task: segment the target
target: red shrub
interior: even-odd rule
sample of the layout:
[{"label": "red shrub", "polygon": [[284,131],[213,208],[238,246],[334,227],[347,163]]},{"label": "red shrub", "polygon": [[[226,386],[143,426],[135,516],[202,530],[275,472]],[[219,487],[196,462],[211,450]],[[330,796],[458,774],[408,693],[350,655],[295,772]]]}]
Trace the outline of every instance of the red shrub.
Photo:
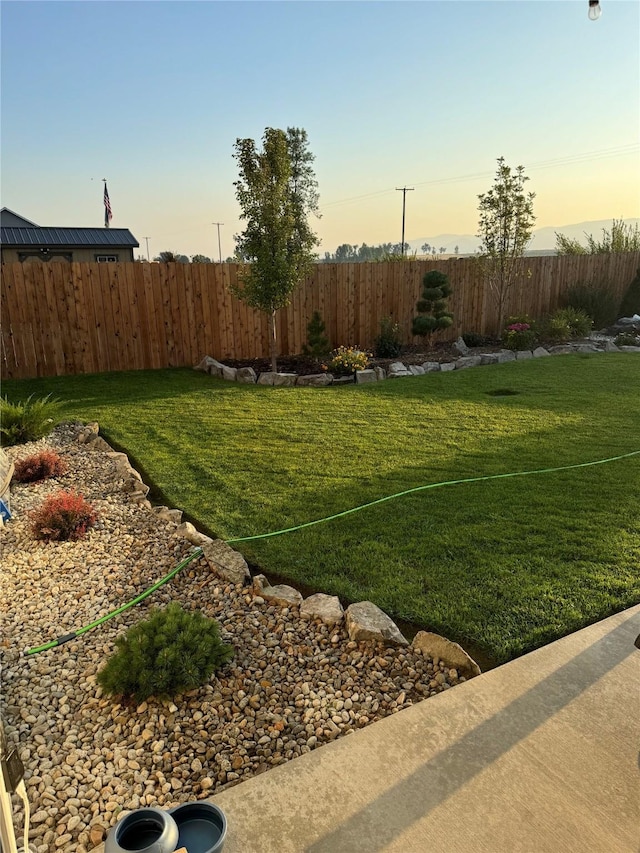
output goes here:
[{"label": "red shrub", "polygon": [[55,451],[42,451],[19,461],[15,462],[14,478],[19,482],[24,483],[35,483],[53,477],[59,476],[63,474],[67,471],[67,465]]},{"label": "red shrub", "polygon": [[60,491],[49,497],[38,509],[31,512],[31,524],[33,535],[38,539],[49,541],[78,540],[84,536],[88,528],[94,524],[97,516],[92,506],[86,501],[82,495],[73,491]]}]

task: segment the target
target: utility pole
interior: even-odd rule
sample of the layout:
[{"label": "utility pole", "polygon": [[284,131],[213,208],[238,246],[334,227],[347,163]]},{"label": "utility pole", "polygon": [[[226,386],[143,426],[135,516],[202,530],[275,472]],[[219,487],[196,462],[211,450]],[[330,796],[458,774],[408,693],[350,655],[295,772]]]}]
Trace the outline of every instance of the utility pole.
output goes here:
[{"label": "utility pole", "polygon": [[150,261],[149,254],[149,237],[144,237],[146,244],[147,258],[148,262]]},{"label": "utility pole", "polygon": [[403,193],[402,223],[401,251],[401,253],[404,258],[405,250],[405,243],[404,239],[405,235],[405,215],[406,193],[408,191],[413,191],[415,188],[407,188],[406,186],[402,188],[396,188],[396,191],[402,191]]},{"label": "utility pole", "polygon": [[222,264],[221,244],[220,237],[220,226],[225,224],[224,223],[216,222],[211,223],[217,226],[218,235],[219,257],[220,264]]}]

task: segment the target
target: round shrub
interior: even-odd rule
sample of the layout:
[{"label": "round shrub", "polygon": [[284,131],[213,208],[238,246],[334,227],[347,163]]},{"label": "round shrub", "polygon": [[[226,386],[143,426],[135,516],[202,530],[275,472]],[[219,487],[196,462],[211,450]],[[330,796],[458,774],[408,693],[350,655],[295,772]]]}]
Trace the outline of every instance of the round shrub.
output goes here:
[{"label": "round shrub", "polygon": [[86,501],[82,495],[73,491],[61,491],[49,496],[41,506],[33,511],[30,516],[32,532],[36,539],[48,541],[56,541],[77,540],[82,538],[90,527],[96,522],[97,514],[91,505]]},{"label": "round shrub", "polygon": [[36,483],[49,478],[60,476],[67,472],[67,465],[55,451],[42,451],[23,459],[15,462],[14,478],[17,482],[26,483]]},{"label": "round shrub", "polygon": [[174,601],[164,609],[153,609],[148,619],[135,625],[116,640],[117,650],[97,676],[98,682],[108,694],[124,695],[140,702],[151,696],[170,698],[182,692],[196,688],[206,683],[214,672],[233,657],[233,647],[221,641],[217,621],[205,617],[199,612],[186,612]]},{"label": "round shrub", "polygon": [[532,321],[528,317],[524,316],[522,317],[512,317],[508,319],[505,330],[502,337],[503,344],[506,348],[519,351],[533,349],[537,340],[537,335]]},{"label": "round shrub", "polygon": [[468,347],[472,348],[484,346],[488,340],[482,334],[475,332],[466,332],[462,334],[462,338],[464,342]]}]

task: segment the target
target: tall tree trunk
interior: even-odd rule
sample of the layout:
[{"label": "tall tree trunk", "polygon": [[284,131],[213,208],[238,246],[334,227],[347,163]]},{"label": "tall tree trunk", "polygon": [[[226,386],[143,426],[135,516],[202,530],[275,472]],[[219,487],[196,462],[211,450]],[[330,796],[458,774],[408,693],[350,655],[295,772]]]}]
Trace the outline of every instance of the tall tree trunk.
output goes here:
[{"label": "tall tree trunk", "polygon": [[277,372],[276,351],[276,312],[274,309],[271,313],[270,332],[270,346],[271,368],[273,372]]}]

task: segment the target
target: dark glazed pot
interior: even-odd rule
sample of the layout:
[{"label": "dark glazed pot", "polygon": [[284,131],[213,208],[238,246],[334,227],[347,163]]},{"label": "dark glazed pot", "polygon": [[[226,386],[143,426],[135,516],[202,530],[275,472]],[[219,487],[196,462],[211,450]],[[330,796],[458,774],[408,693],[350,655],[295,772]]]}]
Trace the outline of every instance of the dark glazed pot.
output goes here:
[{"label": "dark glazed pot", "polygon": [[134,811],[121,820],[110,832],[105,842],[105,853],[162,853],[173,853],[177,846],[179,831],[175,821],[168,812],[154,808],[147,808]]},{"label": "dark glazed pot", "polygon": [[226,818],[221,809],[212,803],[204,801],[196,801],[175,807],[170,810],[172,816],[176,822],[179,832],[178,847],[186,847],[189,853],[218,853],[222,851],[226,834]]}]

